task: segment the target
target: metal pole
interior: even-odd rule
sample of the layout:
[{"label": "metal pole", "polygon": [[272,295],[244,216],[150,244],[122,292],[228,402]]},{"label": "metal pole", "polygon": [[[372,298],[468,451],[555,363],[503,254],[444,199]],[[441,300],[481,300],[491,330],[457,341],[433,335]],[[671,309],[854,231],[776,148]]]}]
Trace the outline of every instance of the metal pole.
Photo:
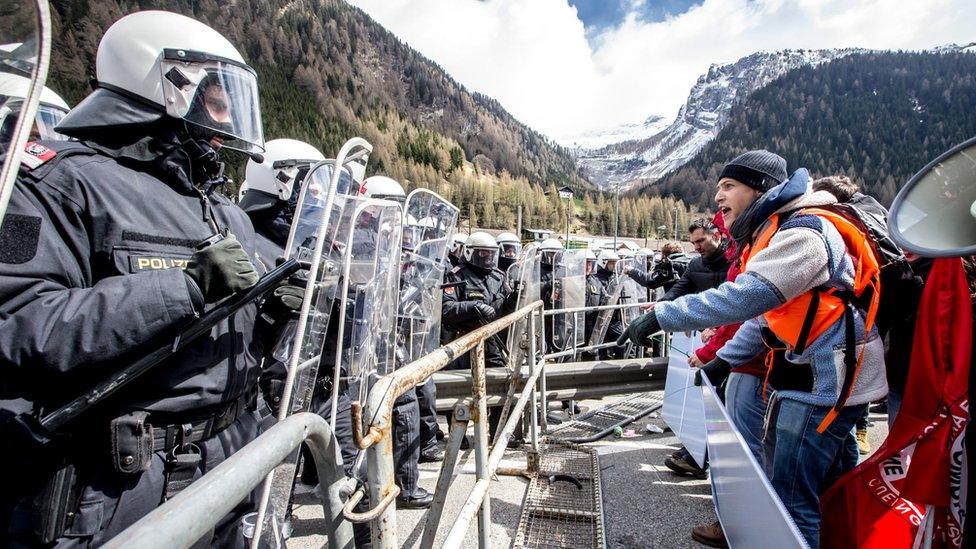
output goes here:
[{"label": "metal pole", "polygon": [[[377,442],[366,449],[367,455],[367,478],[370,479],[369,486],[370,502],[381,502],[392,492],[398,489],[395,482],[393,456],[392,424],[388,423]],[[384,509],[377,520],[371,523],[371,532],[372,548],[394,549],[398,547],[395,505],[390,505]],[[376,402],[372,399],[368,399],[365,408],[366,418],[375,418],[383,407],[376,408]],[[362,418],[356,414],[353,418],[353,422],[361,422]]]},{"label": "metal pole", "polygon": [[[488,459],[488,418],[485,370],[485,344],[482,340],[475,348],[475,355],[472,364],[472,376],[474,405],[477,407],[476,416],[474,420],[475,432],[475,455],[476,477],[479,481],[489,482]],[[478,513],[478,525],[479,549],[488,549],[490,538],[490,502],[490,497],[486,492]],[[500,446],[504,448],[506,443],[502,440],[498,440]]]},{"label": "metal pole", "polygon": [[[547,416],[548,414],[548,400],[546,385],[546,359],[543,355],[542,364],[539,380],[541,395],[541,408],[540,427],[543,434],[547,434],[548,422]],[[536,320],[535,310],[531,318],[531,324],[533,331],[533,338],[537,337],[535,331],[539,332],[538,339],[538,344],[542,350],[546,348],[544,336],[544,330],[540,329],[539,325],[544,323]]]},{"label": "metal pole", "polygon": [[[532,384],[531,418],[530,433],[531,451],[537,455],[538,451],[538,402],[537,397],[536,384]],[[537,350],[535,336],[531,335],[529,339],[529,354],[530,376],[534,375],[539,367],[536,357]],[[536,312],[530,313],[529,326],[529,333],[534,334],[536,321]],[[542,415],[545,415],[545,410]]]},{"label": "metal pole", "polygon": [[523,237],[522,226],[522,205],[520,202],[517,206],[517,234],[520,241]]},{"label": "metal pole", "polygon": [[615,199],[615,209],[614,232],[614,251],[617,247],[618,232],[619,222],[619,197],[620,183],[618,182],[616,186]]},{"label": "metal pole", "polygon": [[678,208],[675,206],[673,209],[673,214],[674,234],[674,239],[678,241]]},{"label": "metal pole", "polygon": [[320,481],[323,509],[327,526],[328,546],[333,549],[352,549],[354,545],[351,524],[343,520],[340,490],[345,483],[342,458],[330,426],[319,416],[312,413],[300,413],[291,416],[273,426],[251,443],[243,447],[202,478],[194,482],[176,496],[144,517],[103,546],[113,548],[171,549],[175,547],[188,547],[196,543],[253,491],[271,470],[298,448],[304,440],[311,450]]},{"label": "metal pole", "polygon": [[438,479],[434,494],[434,499],[427,517],[420,546],[423,549],[429,549],[433,546],[446,500],[448,491],[453,480],[459,454],[461,442],[465,435],[471,415],[471,399],[466,399],[455,406],[445,457]]}]

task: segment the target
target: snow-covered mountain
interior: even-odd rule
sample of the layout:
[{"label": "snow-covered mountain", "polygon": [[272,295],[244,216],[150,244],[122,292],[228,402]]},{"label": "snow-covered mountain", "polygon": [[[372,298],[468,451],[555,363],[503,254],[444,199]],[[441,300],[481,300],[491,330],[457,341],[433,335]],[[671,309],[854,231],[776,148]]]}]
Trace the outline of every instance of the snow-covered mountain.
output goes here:
[{"label": "snow-covered mountain", "polygon": [[671,123],[667,118],[657,115],[652,115],[642,123],[633,123],[586,132],[559,140],[561,144],[572,149],[579,149],[585,151],[597,150],[607,146],[628,141],[640,141],[654,136],[666,128]]},{"label": "snow-covered mountain", "polygon": [[[652,182],[685,164],[719,133],[726,123],[733,105],[792,69],[810,65],[816,65],[841,57],[866,50],[850,48],[825,50],[785,50],[773,52],[759,52],[727,64],[713,64],[692,88],[687,101],[680,109],[674,121],[652,134],[622,131],[606,131],[589,139],[598,146],[587,147],[581,142],[575,152],[578,165],[586,176],[601,189],[614,189],[619,184],[621,190],[627,190],[637,184]],[[623,128],[649,127],[647,121],[642,125],[630,125]],[[613,136],[619,134],[626,138],[615,141]]]}]

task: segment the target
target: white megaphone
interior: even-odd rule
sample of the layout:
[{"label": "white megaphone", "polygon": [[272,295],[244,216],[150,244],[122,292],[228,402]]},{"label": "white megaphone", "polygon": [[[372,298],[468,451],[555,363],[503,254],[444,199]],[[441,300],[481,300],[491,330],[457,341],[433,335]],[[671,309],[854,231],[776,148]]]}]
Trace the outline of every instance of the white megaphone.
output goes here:
[{"label": "white megaphone", "polygon": [[889,217],[889,229],[892,237],[904,250],[925,257],[950,257],[976,255],[976,138],[972,138],[948,150],[922,169],[899,191],[892,204]]}]

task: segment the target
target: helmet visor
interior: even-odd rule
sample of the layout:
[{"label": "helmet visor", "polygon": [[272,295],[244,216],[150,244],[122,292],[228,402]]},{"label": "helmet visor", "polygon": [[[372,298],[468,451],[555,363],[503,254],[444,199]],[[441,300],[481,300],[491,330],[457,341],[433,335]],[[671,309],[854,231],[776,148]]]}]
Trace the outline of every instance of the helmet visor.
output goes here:
[{"label": "helmet visor", "polygon": [[514,243],[506,242],[501,244],[500,245],[501,257],[512,259],[517,258],[520,252],[522,247],[520,243]]},{"label": "helmet visor", "polygon": [[168,114],[211,132],[223,140],[222,146],[246,152],[263,152],[264,143],[256,75],[249,67],[232,61],[183,50],[165,50],[161,63],[163,90],[166,101]]},{"label": "helmet visor", "polygon": [[55,131],[55,127],[64,118],[67,113],[63,109],[41,104],[38,109],[35,128],[37,139],[44,140],[67,141],[68,137]]},{"label": "helmet visor", "polygon": [[491,270],[497,268],[498,262],[498,248],[470,248],[465,251],[470,253],[468,262],[475,266],[487,270]]}]

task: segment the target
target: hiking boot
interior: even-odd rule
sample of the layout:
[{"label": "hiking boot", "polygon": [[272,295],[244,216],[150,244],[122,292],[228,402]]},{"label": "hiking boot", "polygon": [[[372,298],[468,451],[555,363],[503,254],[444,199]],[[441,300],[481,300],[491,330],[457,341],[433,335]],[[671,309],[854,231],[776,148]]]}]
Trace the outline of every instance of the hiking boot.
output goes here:
[{"label": "hiking boot", "polygon": [[717,521],[711,524],[696,527],[692,529],[691,536],[693,540],[701,544],[711,547],[724,548],[728,547],[725,536],[720,523]]},{"label": "hiking boot", "polygon": [[687,460],[681,457],[667,457],[664,462],[665,466],[679,476],[691,476],[702,481],[707,478],[707,472],[703,469],[699,467],[689,458]]},{"label": "hiking boot", "polygon": [[868,431],[865,427],[864,429],[856,429],[856,438],[858,449],[860,455],[867,455],[872,451],[868,436]]}]

